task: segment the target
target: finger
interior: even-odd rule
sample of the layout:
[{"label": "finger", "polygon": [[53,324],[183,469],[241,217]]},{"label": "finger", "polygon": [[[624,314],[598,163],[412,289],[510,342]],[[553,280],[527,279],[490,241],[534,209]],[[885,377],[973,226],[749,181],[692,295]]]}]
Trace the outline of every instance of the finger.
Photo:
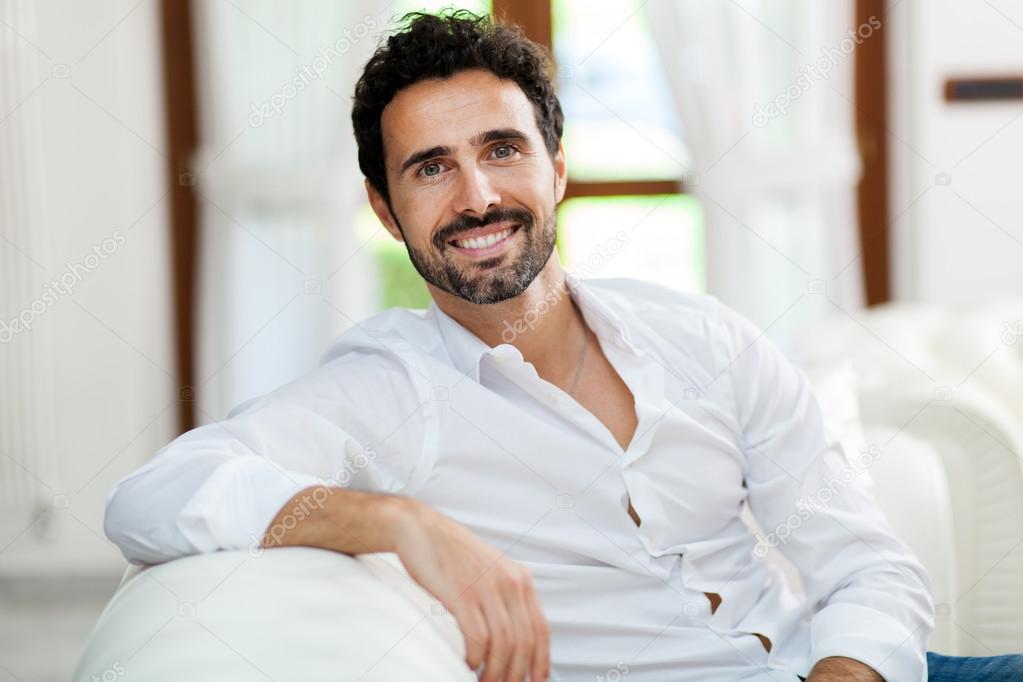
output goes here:
[{"label": "finger", "polygon": [[530,676],[531,682],[544,682],[549,678],[550,662],[550,628],[542,607],[538,594],[532,589],[529,601],[535,637],[535,641]]},{"label": "finger", "polygon": [[484,675],[480,678],[480,682],[497,682],[504,679],[504,675],[510,659],[510,647],[512,636],[511,623],[502,598],[497,594],[493,594],[485,599],[483,603],[483,614],[485,618],[489,636],[487,651],[485,657],[485,664]]},{"label": "finger", "polygon": [[535,638],[531,612],[528,602],[529,585],[523,584],[516,584],[504,595],[506,608],[510,617],[513,636],[506,682],[523,682],[529,668],[533,653]]},{"label": "finger", "polygon": [[475,604],[465,604],[457,606],[453,613],[463,635],[466,649],[466,662],[473,671],[477,670],[483,662],[487,647],[489,636],[484,616],[479,606]]}]

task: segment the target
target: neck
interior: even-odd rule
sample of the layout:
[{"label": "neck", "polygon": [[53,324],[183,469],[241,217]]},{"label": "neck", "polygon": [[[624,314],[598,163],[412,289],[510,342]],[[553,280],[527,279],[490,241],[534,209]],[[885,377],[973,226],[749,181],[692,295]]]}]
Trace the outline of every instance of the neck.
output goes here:
[{"label": "neck", "polygon": [[566,282],[566,274],[560,264],[555,250],[543,269],[524,292],[518,296],[498,303],[485,305],[474,304],[430,285],[429,290],[439,308],[491,347],[506,343],[513,345],[522,353],[524,359],[534,365],[540,375],[549,378],[562,379],[573,372],[586,332],[586,326],[581,313],[572,300]]}]

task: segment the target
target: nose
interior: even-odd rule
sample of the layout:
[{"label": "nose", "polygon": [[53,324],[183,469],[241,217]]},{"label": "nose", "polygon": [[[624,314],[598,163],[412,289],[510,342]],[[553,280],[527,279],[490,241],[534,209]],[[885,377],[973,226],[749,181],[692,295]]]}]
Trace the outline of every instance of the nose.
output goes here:
[{"label": "nose", "polygon": [[457,188],[453,208],[458,214],[470,214],[481,218],[490,209],[500,204],[500,195],[487,175],[482,169],[474,167],[461,172],[457,182]]}]

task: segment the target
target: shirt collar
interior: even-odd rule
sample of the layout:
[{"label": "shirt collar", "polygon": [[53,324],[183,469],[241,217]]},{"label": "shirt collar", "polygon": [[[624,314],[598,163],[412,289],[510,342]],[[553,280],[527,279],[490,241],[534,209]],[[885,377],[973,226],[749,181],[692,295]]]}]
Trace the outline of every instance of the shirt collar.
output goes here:
[{"label": "shirt collar", "polygon": [[[479,366],[484,356],[506,357],[511,356],[521,360],[521,354],[512,343],[517,329],[521,332],[529,323],[528,314],[518,320],[506,322],[501,336],[507,342],[491,347],[447,314],[433,302],[429,305],[429,312],[434,318],[446,349],[458,371],[479,382]],[[590,283],[569,273],[565,280],[571,297],[579,307],[587,324],[603,343],[615,343],[634,355],[640,355],[639,351],[632,343],[624,320],[599,294]],[[542,313],[542,304],[537,303],[538,314]]]}]

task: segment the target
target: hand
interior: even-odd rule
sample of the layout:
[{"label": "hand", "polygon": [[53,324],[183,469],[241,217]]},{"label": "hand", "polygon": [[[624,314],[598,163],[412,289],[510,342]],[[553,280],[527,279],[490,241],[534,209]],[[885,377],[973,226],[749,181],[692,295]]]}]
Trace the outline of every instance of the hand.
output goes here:
[{"label": "hand", "polygon": [[549,649],[550,631],[528,569],[502,555],[463,526],[424,505],[410,500],[410,510],[396,532],[395,543],[396,552],[412,579],[433,595],[454,615],[465,638],[468,664],[473,670],[486,663],[480,682],[523,682],[528,671],[531,682],[546,682],[549,674]]},{"label": "hand", "polygon": [[818,661],[811,671],[806,682],[885,682],[884,678],[879,675],[874,669],[859,661],[849,658],[836,656],[824,658]]}]

